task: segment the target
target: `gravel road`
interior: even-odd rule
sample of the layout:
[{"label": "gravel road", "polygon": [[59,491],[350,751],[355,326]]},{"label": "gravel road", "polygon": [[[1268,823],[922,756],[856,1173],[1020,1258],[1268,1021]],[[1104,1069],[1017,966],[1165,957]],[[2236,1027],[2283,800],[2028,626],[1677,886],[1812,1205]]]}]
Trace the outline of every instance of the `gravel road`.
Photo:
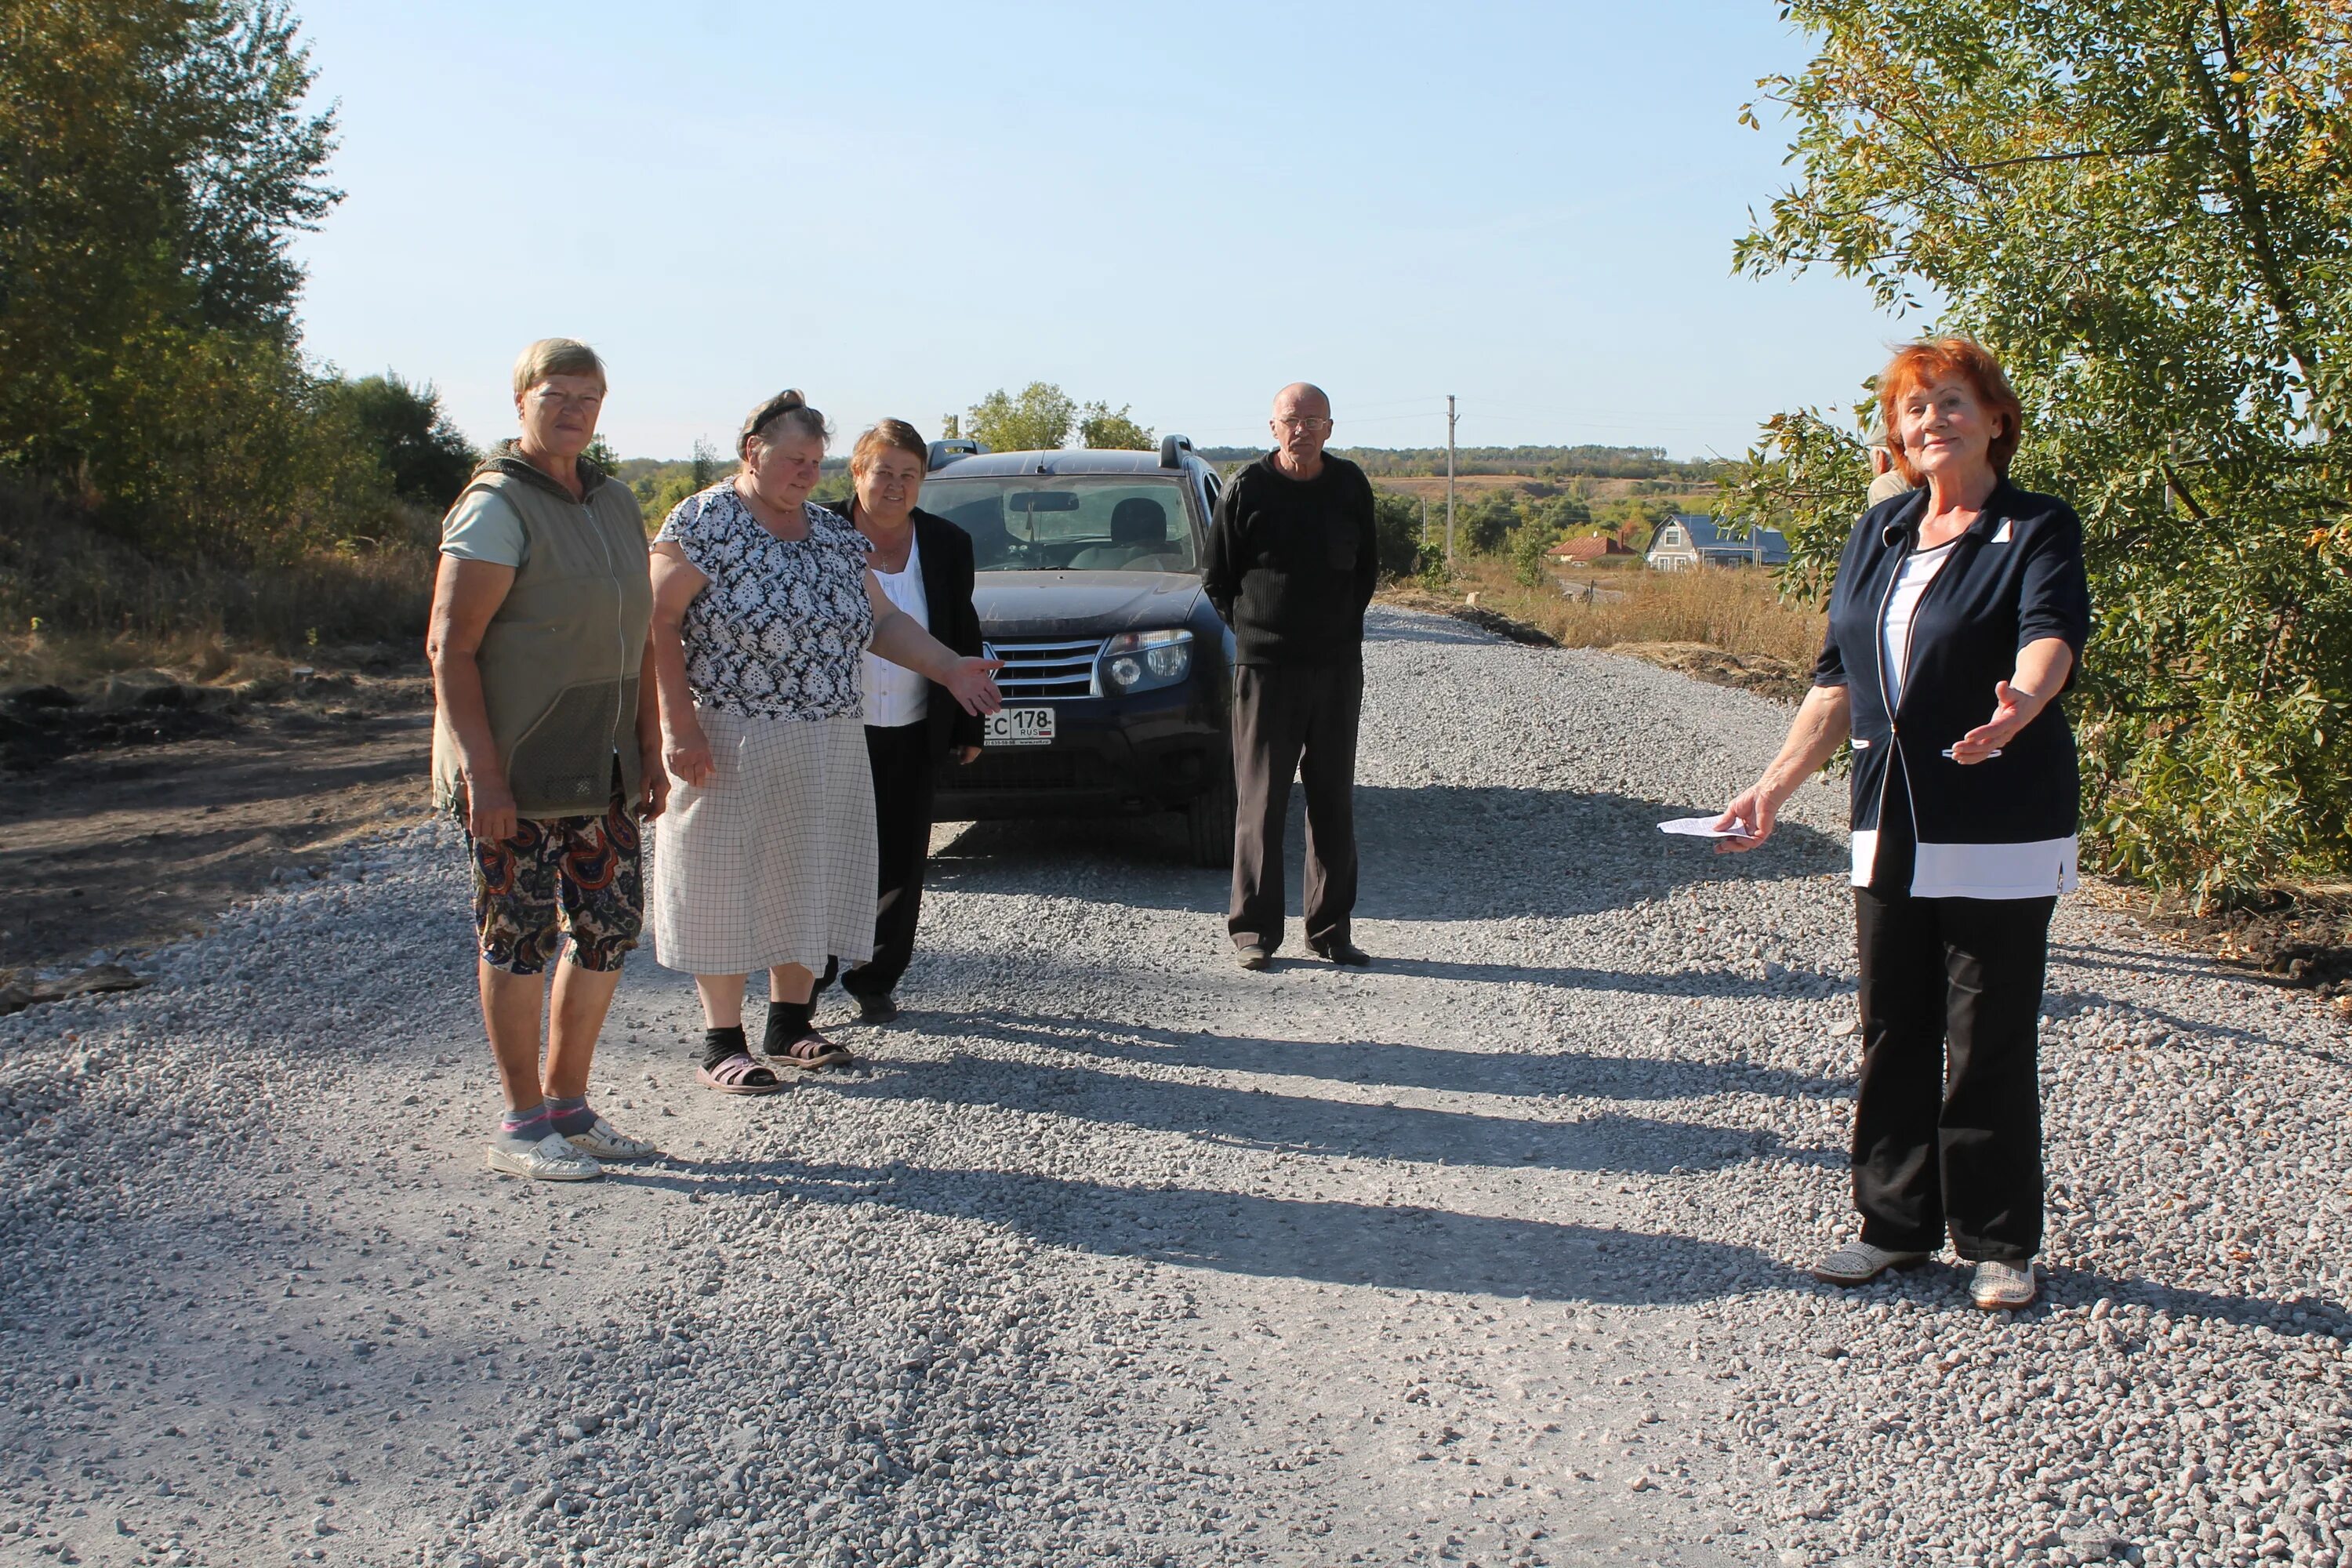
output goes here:
[{"label": "gravel road", "polygon": [[1246,976],[1224,957],[1222,876],[1188,868],[1174,823],[947,829],[903,1026],[844,1032],[870,1065],[764,1100],[719,1100],[691,1084],[692,993],[640,954],[617,1005],[594,1086],[601,1108],[672,1151],[663,1164],[585,1187],[528,1186],[479,1169],[493,1090],[472,1000],[462,866],[442,827],[364,843],[329,879],[238,907],[208,936],[165,952],[152,990],[34,1009],[0,1026],[0,1563],[674,1564],[1533,1563],[2352,1563],[2346,1354],[2352,1044],[2305,998],[2250,984],[2076,901],[2058,920],[2045,1060],[2053,1220],[2046,1302],[2014,1320],[1974,1312],[1949,1262],[1855,1293],[1829,1292],[1796,1271],[1845,1226],[1853,969],[1838,789],[1810,786],[1765,850],[1736,859],[1655,834],[1656,819],[1719,805],[1777,743],[1788,710],[1608,655],[1517,647],[1438,618],[1375,612],[1360,790],[1368,973],[1293,960]]}]

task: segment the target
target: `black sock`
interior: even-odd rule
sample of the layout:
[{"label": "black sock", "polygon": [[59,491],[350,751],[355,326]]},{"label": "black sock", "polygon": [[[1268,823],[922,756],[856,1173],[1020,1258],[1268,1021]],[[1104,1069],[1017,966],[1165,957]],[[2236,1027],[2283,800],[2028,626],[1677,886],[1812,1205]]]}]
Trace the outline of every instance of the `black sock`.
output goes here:
[{"label": "black sock", "polygon": [[768,1055],[785,1055],[791,1046],[812,1032],[814,1002],[791,1003],[770,1001],[768,1007],[763,1050]]},{"label": "black sock", "polygon": [[709,1028],[706,1030],[702,1066],[711,1068],[725,1060],[747,1051],[746,1036],[740,1025],[724,1028]]}]

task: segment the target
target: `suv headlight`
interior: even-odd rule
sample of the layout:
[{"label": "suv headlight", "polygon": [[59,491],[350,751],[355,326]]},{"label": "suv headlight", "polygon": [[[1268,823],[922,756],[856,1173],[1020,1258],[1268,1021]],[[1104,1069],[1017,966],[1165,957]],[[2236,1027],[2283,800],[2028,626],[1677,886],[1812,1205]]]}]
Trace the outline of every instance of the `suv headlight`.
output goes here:
[{"label": "suv headlight", "polygon": [[1191,671],[1192,634],[1186,629],[1118,634],[1107,640],[1098,660],[1099,688],[1105,695],[1123,695],[1181,683]]}]

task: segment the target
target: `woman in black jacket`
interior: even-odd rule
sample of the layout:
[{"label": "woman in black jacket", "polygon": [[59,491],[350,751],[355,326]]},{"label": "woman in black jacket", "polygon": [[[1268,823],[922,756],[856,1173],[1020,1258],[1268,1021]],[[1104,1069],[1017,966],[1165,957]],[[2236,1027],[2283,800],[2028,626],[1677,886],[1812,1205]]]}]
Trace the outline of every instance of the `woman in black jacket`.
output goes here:
[{"label": "woman in black jacket", "polygon": [[1853,1191],[1863,1235],[1815,1264],[1818,1279],[1847,1286],[1925,1262],[1949,1234],[1958,1257],[1977,1265],[1970,1295],[1979,1308],[2015,1310],[2034,1300],[2043,1205],[2036,1029],[2055,896],[2074,888],[2079,780],[2074,740],[2059,699],[2077,665],[2090,621],[2079,522],[2064,501],[2017,489],[2005,477],[2020,435],[2021,404],[1991,354],[1966,339],[1946,338],[1903,348],[1881,377],[1881,409],[1902,477],[1922,488],[1872,507],[1859,521],[1841,561],[1814,683],[1779,754],[1756,784],[1733,800],[1718,826],[1748,830],[1721,847],[1745,851],[1769,837],[1780,805],[1849,738],[1853,746],[1853,847],[1864,1048],[1853,1147]]},{"label": "woman in black jacket", "polygon": [[[857,1000],[863,1023],[888,1023],[898,1015],[893,994],[911,959],[931,829],[935,770],[943,755],[969,764],[981,752],[982,721],[926,679],[868,655],[866,663],[866,736],[873,776],[879,854],[878,899],[873,956],[841,977],[844,989]],[[860,435],[850,458],[854,493],[845,509],[852,524],[875,546],[867,563],[893,603],[926,623],[933,637],[959,653],[977,658],[982,650],[973,595],[975,564],[971,540],[957,524],[915,507],[929,464],[928,446],[910,424],[887,418]]]}]

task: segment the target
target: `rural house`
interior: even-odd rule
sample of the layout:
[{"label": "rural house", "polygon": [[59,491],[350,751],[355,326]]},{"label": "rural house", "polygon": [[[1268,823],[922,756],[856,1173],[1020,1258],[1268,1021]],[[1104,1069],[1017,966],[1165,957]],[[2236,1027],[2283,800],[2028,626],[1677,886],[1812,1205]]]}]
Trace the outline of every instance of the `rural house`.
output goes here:
[{"label": "rural house", "polygon": [[1657,526],[1644,552],[1647,566],[1662,570],[1678,570],[1705,565],[1726,566],[1775,566],[1786,563],[1790,556],[1785,537],[1779,530],[1757,529],[1736,534],[1724,528],[1716,518],[1700,514],[1675,513]]},{"label": "rural house", "polygon": [[1574,538],[1555,548],[1550,556],[1554,563],[1564,565],[1588,564],[1608,556],[1627,556],[1633,552],[1612,535]]}]

